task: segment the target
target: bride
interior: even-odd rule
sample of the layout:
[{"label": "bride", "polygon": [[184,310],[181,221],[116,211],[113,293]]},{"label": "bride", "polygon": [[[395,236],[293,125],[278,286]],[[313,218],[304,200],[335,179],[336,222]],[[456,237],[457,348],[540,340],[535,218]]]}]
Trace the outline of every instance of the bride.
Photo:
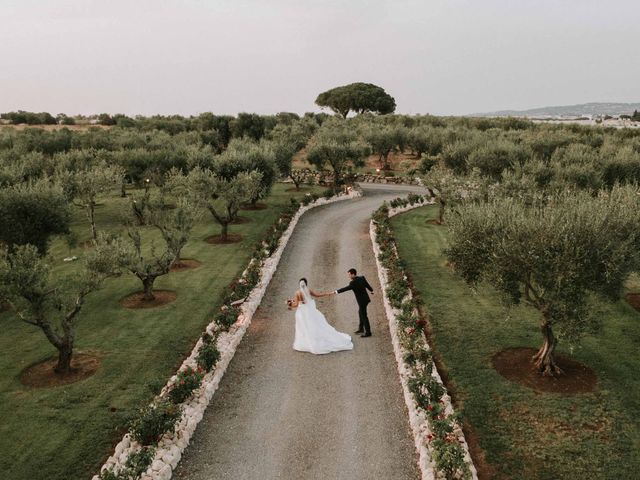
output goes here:
[{"label": "bride", "polygon": [[324,354],[337,351],[354,349],[349,335],[337,331],[327,322],[325,316],[316,308],[315,301],[312,297],[321,297],[328,296],[335,293],[317,293],[308,288],[306,279],[302,278],[299,283],[300,288],[296,293],[293,300],[286,300],[290,309],[297,307],[295,315],[295,337],[293,348],[298,351],[309,352],[315,354]]}]

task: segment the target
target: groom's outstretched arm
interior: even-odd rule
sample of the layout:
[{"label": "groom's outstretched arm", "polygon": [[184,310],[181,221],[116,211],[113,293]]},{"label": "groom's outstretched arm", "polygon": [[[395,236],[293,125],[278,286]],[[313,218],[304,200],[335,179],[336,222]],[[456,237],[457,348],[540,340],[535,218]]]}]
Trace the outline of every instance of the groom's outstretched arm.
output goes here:
[{"label": "groom's outstretched arm", "polygon": [[349,284],[348,286],[338,289],[334,292],[337,294],[342,293],[346,291],[353,290],[353,288],[352,284]]}]

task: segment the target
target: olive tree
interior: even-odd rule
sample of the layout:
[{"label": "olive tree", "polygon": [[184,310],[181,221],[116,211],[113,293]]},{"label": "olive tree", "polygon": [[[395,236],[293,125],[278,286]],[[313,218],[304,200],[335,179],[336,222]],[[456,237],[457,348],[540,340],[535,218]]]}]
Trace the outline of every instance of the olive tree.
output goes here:
[{"label": "olive tree", "polygon": [[382,168],[386,170],[390,168],[388,161],[388,156],[397,146],[397,130],[392,126],[383,126],[373,125],[364,131],[364,139],[370,146],[373,153],[378,155],[378,160]]},{"label": "olive tree", "polygon": [[53,275],[50,259],[41,256],[36,247],[29,244],[18,247],[11,252],[5,249],[0,250],[0,302],[9,305],[11,313],[19,320],[40,329],[49,341],[58,351],[58,361],[54,371],[63,374],[70,372],[77,326],[86,297],[98,289],[106,279],[119,274],[118,252],[108,243],[104,243],[87,255],[80,273],[74,276],[62,278]]},{"label": "olive tree", "polygon": [[318,132],[313,143],[307,148],[307,161],[318,169],[321,170],[328,166],[333,170],[335,186],[342,185],[344,173],[352,168],[363,166],[365,159],[369,153],[369,146],[358,138],[353,132],[349,130],[343,124],[327,122]]},{"label": "olive tree", "polygon": [[447,207],[465,202],[473,201],[488,195],[488,183],[475,169],[467,174],[457,174],[440,163],[436,163],[422,178],[423,182],[433,193],[439,206],[438,221],[439,224],[444,224],[444,217]]},{"label": "olive tree", "polygon": [[186,175],[174,170],[169,176],[167,182],[168,187],[177,195],[188,195],[196,205],[209,211],[215,220],[221,227],[220,237],[222,241],[228,241],[228,229],[230,224],[237,219],[239,209],[243,203],[251,200],[262,187],[261,183],[262,175],[256,171],[238,173],[229,179],[218,175],[209,169],[195,168]]},{"label": "olive tree", "polygon": [[269,144],[274,156],[277,167],[281,176],[290,178],[295,186],[296,190],[300,190],[300,184],[304,178],[303,174],[293,168],[293,159],[298,152],[305,147],[310,136],[311,132],[301,124],[303,122],[297,122],[290,125],[285,124],[281,124],[275,127],[269,134]]},{"label": "olive tree", "polygon": [[556,375],[562,372],[553,356],[560,337],[573,342],[592,327],[596,320],[589,303],[594,296],[616,301],[620,298],[625,281],[630,273],[638,268],[640,237],[640,199],[635,189],[630,187],[616,187],[595,197],[586,192],[575,194],[563,193],[551,200],[531,203],[519,198],[494,198],[486,203],[461,205],[452,213],[449,223],[451,236],[446,255],[456,271],[472,286],[485,281],[500,292],[508,304],[526,303],[539,312],[543,343],[532,360],[539,372],[546,375]]},{"label": "olive tree", "polygon": [[268,141],[258,144],[248,139],[234,139],[230,143],[226,151],[214,158],[211,168],[218,177],[230,181],[237,177],[239,173],[257,171],[260,175],[260,188],[251,190],[253,195],[246,201],[255,206],[257,201],[268,196],[278,176],[278,168],[276,164],[274,153]]},{"label": "olive tree", "polygon": [[154,300],[153,286],[158,277],[168,274],[172,266],[179,258],[182,248],[186,245],[195,222],[198,217],[198,209],[191,201],[184,197],[178,200],[176,208],[168,209],[162,201],[152,201],[148,203],[144,213],[145,220],[144,224],[151,226],[158,232],[164,244],[163,248],[157,249],[155,243],[148,232],[143,232],[137,223],[129,221],[125,223],[127,235],[120,243],[121,249],[120,257],[123,261],[122,266],[137,277],[143,284],[143,300],[148,301]]},{"label": "olive tree", "polygon": [[504,171],[523,164],[534,155],[533,153],[525,147],[504,139],[499,139],[478,147],[470,153],[467,162],[470,169],[478,169],[483,176],[489,177],[495,180],[499,180]]},{"label": "olive tree", "polygon": [[69,234],[70,212],[69,205],[63,193],[62,189],[45,181],[40,182],[19,184],[4,188],[0,188],[0,244],[5,244],[11,251],[15,246],[30,244],[34,246],[41,255],[45,255],[52,237],[56,235]]},{"label": "olive tree", "polygon": [[426,126],[420,126],[410,129],[407,135],[407,144],[411,149],[417,158],[421,158],[422,154],[426,153],[432,156],[440,154],[444,145],[444,139],[440,129]]},{"label": "olive tree", "polygon": [[75,205],[84,209],[90,224],[92,239],[97,239],[95,208],[97,204],[97,197],[121,186],[124,175],[124,171],[120,166],[107,164],[105,161],[94,162],[90,163],[77,169],[72,170],[61,168],[56,172],[56,178],[65,190],[67,195]]}]

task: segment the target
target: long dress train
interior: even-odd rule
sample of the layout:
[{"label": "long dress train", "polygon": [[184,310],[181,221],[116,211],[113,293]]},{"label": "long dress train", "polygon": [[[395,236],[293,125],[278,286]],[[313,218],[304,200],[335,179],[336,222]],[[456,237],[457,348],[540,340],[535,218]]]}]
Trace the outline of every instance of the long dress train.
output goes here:
[{"label": "long dress train", "polygon": [[300,302],[295,313],[295,338],[293,346],[295,350],[317,354],[324,354],[339,351],[353,349],[353,344],[349,335],[338,331],[328,323],[324,315],[316,307],[315,301],[303,290],[303,294],[305,298],[305,303]]}]

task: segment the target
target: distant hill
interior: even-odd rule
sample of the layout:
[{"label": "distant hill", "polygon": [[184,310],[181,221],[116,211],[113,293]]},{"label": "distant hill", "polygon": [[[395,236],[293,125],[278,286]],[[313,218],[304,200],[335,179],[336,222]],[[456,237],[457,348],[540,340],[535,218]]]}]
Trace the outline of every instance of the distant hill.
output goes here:
[{"label": "distant hill", "polygon": [[530,117],[562,116],[563,117],[572,116],[595,115],[617,115],[626,114],[631,115],[636,110],[640,111],[640,103],[613,103],[599,102],[562,106],[553,106],[529,109],[527,110],[505,110],[493,112],[474,114],[470,116],[507,116]]}]

